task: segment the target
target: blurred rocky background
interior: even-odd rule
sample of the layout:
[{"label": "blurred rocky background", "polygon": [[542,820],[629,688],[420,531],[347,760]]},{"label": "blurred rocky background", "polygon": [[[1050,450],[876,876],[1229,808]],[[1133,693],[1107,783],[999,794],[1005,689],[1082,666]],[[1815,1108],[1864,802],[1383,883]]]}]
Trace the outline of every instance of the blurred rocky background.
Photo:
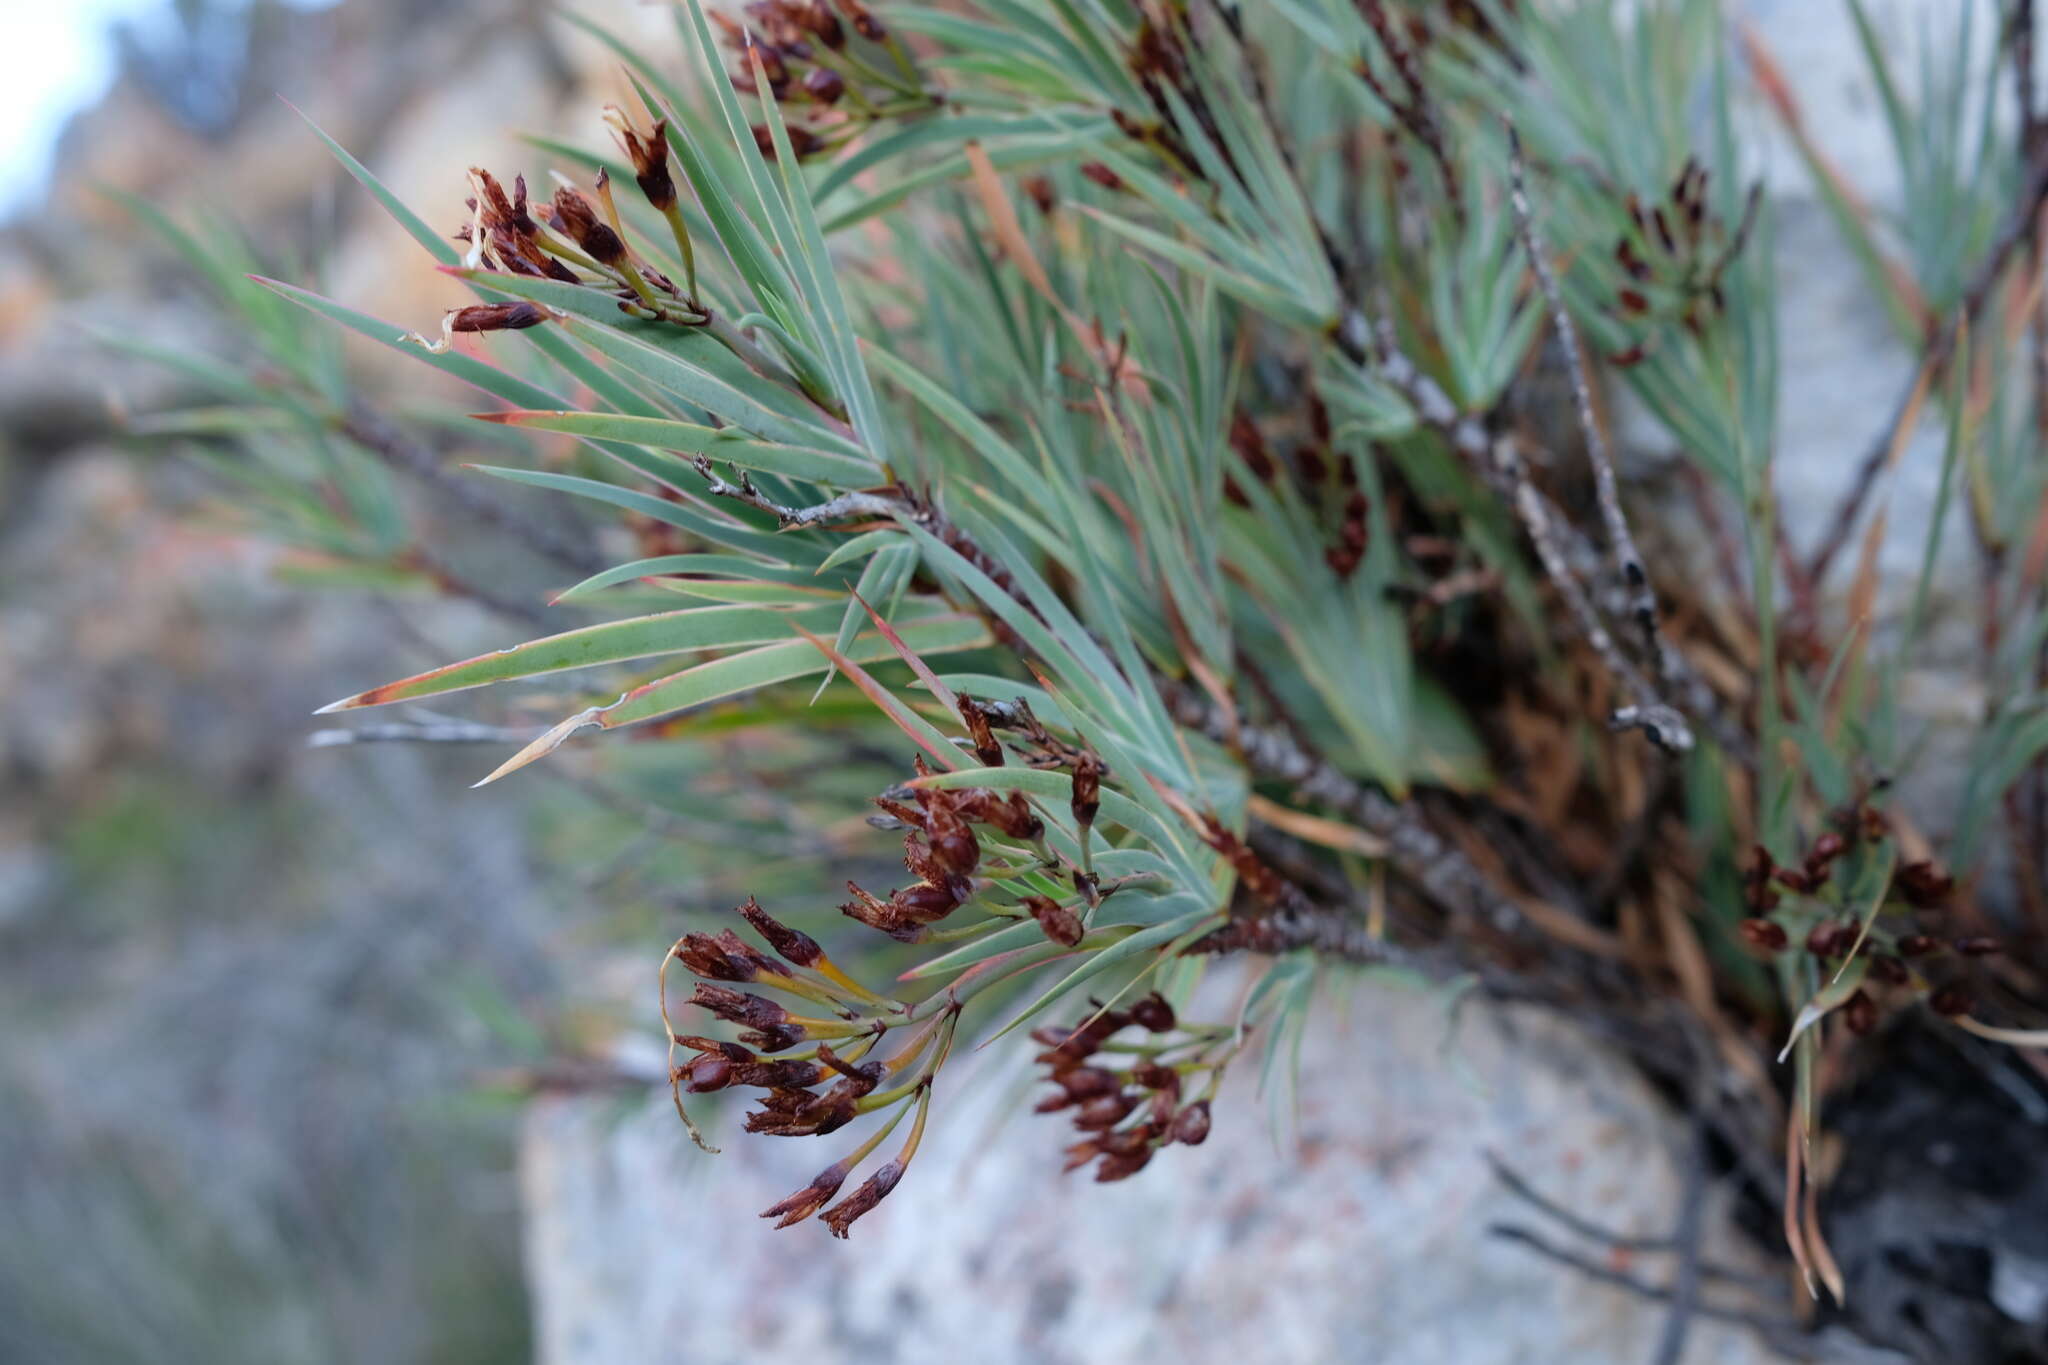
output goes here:
[{"label": "blurred rocky background", "polygon": [[[176,376],[96,342],[95,330],[233,356],[236,344],[172,254],[99,190],[116,186],[184,217],[239,223],[273,267],[383,316],[429,322],[454,295],[274,95],[284,93],[428,213],[459,214],[462,166],[521,164],[520,130],[588,137],[621,82],[600,48],[529,0],[353,0],[323,8],[244,0],[180,0],[121,31],[113,86],[64,130],[49,186],[22,196],[0,236],[0,1359],[41,1362],[751,1361],[773,1352],[810,1360],[1000,1360],[1627,1361],[1649,1358],[1659,1306],[1494,1237],[1491,1221],[1544,1222],[1492,1176],[1485,1154],[1497,1148],[1540,1188],[1625,1234],[1661,1236],[1680,1197],[1686,1146],[1627,1068],[1558,1024],[1481,1014],[1454,1031],[1439,997],[1372,987],[1311,1033],[1308,1092],[1271,1127],[1256,1096],[1160,1177],[1104,1189],[1058,1179],[1058,1129],[1024,1122],[988,1140],[1019,1079],[990,1065],[901,1192],[844,1248],[811,1227],[774,1235],[749,1216],[810,1177],[815,1154],[746,1142],[715,1163],[691,1150],[643,1078],[660,1072],[650,966],[683,919],[736,899],[729,870],[662,863],[659,825],[605,786],[539,778],[468,792],[488,749],[391,743],[308,748],[314,706],[354,688],[506,642],[510,626],[478,601],[304,589],[220,508],[225,487],[166,443],[125,436],[123,418],[179,398]],[[1788,476],[1803,490],[1853,460],[1867,424],[1835,418],[1893,392],[1909,364],[1845,260],[1828,274],[1823,213],[1774,161],[1786,279],[1787,356],[1808,399],[1788,414]],[[1754,0],[1746,8],[1794,66],[1843,163],[1884,198],[1874,107],[1833,6]],[[674,56],[662,6],[585,0],[574,7]],[[1765,1360],[1769,1347],[1741,1325],[1702,1323],[1687,1362]],[[496,594],[538,604],[546,576],[517,565],[491,575]],[[1711,1252],[1737,1284],[1756,1270],[1731,1230]],[[1579,1253],[1613,1274],[1656,1269],[1596,1241]],[[409,373],[398,406],[432,397]]]}]

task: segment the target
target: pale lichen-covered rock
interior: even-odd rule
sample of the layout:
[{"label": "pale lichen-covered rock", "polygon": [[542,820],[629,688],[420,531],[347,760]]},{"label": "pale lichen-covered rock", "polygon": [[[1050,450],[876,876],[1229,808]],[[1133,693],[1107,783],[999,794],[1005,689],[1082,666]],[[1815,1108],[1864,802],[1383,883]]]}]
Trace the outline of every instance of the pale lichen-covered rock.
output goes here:
[{"label": "pale lichen-covered rock", "polygon": [[[853,1143],[740,1137],[730,1107],[713,1122],[726,1147],[716,1158],[693,1149],[661,1094],[623,1117],[613,1099],[543,1098],[526,1115],[522,1176],[539,1359],[546,1365],[616,1365],[669,1358],[715,1365],[759,1360],[1053,1362],[1375,1362],[1398,1365],[1647,1360],[1663,1321],[1659,1306],[1585,1280],[1486,1234],[1495,1220],[1556,1232],[1491,1177],[1483,1155],[1494,1150],[1548,1196],[1625,1234],[1666,1232],[1678,1201],[1677,1131],[1633,1071],[1573,1028],[1531,1013],[1470,1007],[1454,1034],[1441,998],[1407,989],[1361,985],[1345,1007],[1327,1002],[1308,1023],[1295,1132],[1276,1143],[1251,1054],[1225,1091],[1205,1146],[1167,1149],[1138,1177],[1108,1186],[1058,1172],[1065,1125],[1023,1113],[1013,1049],[991,1048],[972,1082],[949,1076],[915,1165],[888,1200],[839,1243],[813,1223],[778,1232],[755,1217]],[[1699,1321],[1684,1359],[1690,1365],[1726,1365],[1774,1358],[1741,1329]],[[1578,1244],[1596,1258],[1654,1280],[1669,1266]],[[1710,1233],[1712,1256],[1739,1265],[1751,1260],[1726,1232]],[[1718,1198],[1707,1226],[1725,1228]]]}]

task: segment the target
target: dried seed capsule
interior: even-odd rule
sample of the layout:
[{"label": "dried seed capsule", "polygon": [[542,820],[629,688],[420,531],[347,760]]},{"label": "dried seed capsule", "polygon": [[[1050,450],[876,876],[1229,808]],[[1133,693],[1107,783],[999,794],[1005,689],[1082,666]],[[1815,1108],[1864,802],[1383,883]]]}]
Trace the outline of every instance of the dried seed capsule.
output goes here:
[{"label": "dried seed capsule", "polygon": [[724,1089],[732,1082],[733,1064],[724,1057],[713,1054],[705,1054],[694,1058],[679,1069],[679,1077],[688,1093],[709,1093]]},{"label": "dried seed capsule", "polygon": [[789,1226],[813,1214],[836,1194],[849,1173],[848,1165],[843,1160],[825,1168],[807,1186],[763,1212],[760,1216],[764,1218],[778,1218],[777,1228]]},{"label": "dried seed capsule", "polygon": [[1849,946],[1845,931],[1852,936],[1854,931],[1835,921],[1823,920],[1812,927],[1805,941],[1806,950],[1817,957],[1826,958],[1840,955]]},{"label": "dried seed capsule", "polygon": [[883,26],[860,0],[838,0],[839,7],[858,35],[871,42],[880,42],[888,36]]},{"label": "dried seed capsule", "polygon": [[1955,886],[1953,877],[1939,870],[1932,862],[1924,860],[1907,864],[1899,869],[1895,882],[1908,903],[1916,908],[1925,909],[1937,908],[1946,901]]},{"label": "dried seed capsule", "polygon": [[1972,994],[1968,988],[1958,983],[1950,983],[1934,991],[1929,998],[1929,1005],[1937,1013],[1947,1017],[1955,1017],[1968,1013],[1973,1003]]},{"label": "dried seed capsule", "polygon": [[1875,954],[1870,957],[1869,975],[1880,983],[1890,985],[1904,985],[1910,980],[1910,971],[1899,958],[1886,954]]},{"label": "dried seed capsule", "polygon": [[1131,1068],[1131,1082],[1147,1089],[1170,1097],[1178,1095],[1181,1080],[1180,1073],[1172,1067],[1153,1061],[1145,1061]]},{"label": "dried seed capsule", "polygon": [[1935,951],[1940,947],[1939,941],[1925,934],[1914,934],[1901,937],[1897,940],[1896,947],[1899,954],[1908,958],[1922,956]]},{"label": "dried seed capsule", "polygon": [[626,262],[626,248],[616,232],[600,219],[585,197],[575,190],[565,186],[557,189],[553,198],[554,214],[553,225],[593,259],[605,266],[615,268]]},{"label": "dried seed capsule", "polygon": [[1874,1031],[1877,1020],[1877,1012],[1875,1004],[1866,992],[1859,988],[1842,1006],[1844,1022],[1851,1031],[1860,1036],[1867,1036]]},{"label": "dried seed capsule", "polygon": [[547,320],[547,312],[533,302],[521,302],[472,305],[455,310],[448,321],[452,332],[477,333],[530,328]]},{"label": "dried seed capsule", "polygon": [[845,81],[838,72],[823,66],[815,66],[806,75],[802,83],[807,94],[818,103],[829,106],[835,104],[845,93]]},{"label": "dried seed capsule", "polygon": [[1083,1131],[1111,1129],[1137,1107],[1140,1099],[1127,1091],[1091,1098],[1080,1105],[1073,1120],[1074,1128]]},{"label": "dried seed capsule", "polygon": [[819,944],[807,935],[783,924],[771,916],[750,896],[747,902],[738,907],[738,911],[759,934],[786,960],[798,966],[811,967],[823,958],[824,954]]},{"label": "dried seed capsule", "polygon": [[1171,1031],[1175,1026],[1176,1020],[1173,1008],[1165,998],[1155,991],[1132,1006],[1130,1012],[1133,1022],[1151,1032],[1160,1033]]},{"label": "dried seed capsule", "polygon": [[[981,854],[976,836],[951,799],[934,799],[927,809],[927,830],[932,856],[947,873],[961,877],[971,876],[978,866]],[[931,793],[936,798],[947,795],[942,793]]]},{"label": "dried seed capsule", "polygon": [[977,757],[983,767],[992,768],[1004,766],[1003,748],[994,736],[987,708],[976,698],[962,694],[958,699],[960,714],[969,731],[970,739]]},{"label": "dried seed capsule", "polygon": [[1171,1140],[1189,1146],[1199,1146],[1209,1135],[1211,1124],[1210,1102],[1205,1099],[1184,1107],[1175,1118],[1171,1131]]},{"label": "dried seed capsule", "polygon": [[1994,955],[2002,951],[2002,945],[1998,939],[1988,936],[1957,937],[1952,945],[1956,952],[1966,956],[1978,957]]},{"label": "dried seed capsule", "polygon": [[633,165],[637,184],[648,201],[657,211],[666,212],[676,204],[676,192],[669,168],[670,148],[666,137],[667,119],[656,120],[649,134],[643,135],[634,128],[622,110],[613,105],[606,110],[606,121],[611,124],[619,141]]},{"label": "dried seed capsule", "polygon": [[1738,931],[1747,946],[1764,953],[1774,953],[1783,949],[1788,944],[1788,937],[1783,927],[1772,920],[1760,918],[1749,918],[1739,922]]},{"label": "dried seed capsule", "polygon": [[1081,165],[1079,169],[1083,176],[1106,189],[1114,191],[1124,189],[1124,183],[1117,173],[1105,164],[1098,162],[1089,162]]},{"label": "dried seed capsule", "polygon": [[1100,780],[1103,767],[1098,756],[1090,751],[1083,752],[1075,762],[1073,769],[1070,808],[1077,823],[1084,833],[1091,827],[1100,809]]},{"label": "dried seed capsule", "polygon": [[822,1221],[826,1223],[835,1237],[846,1239],[851,1224],[874,1208],[894,1189],[901,1178],[904,1167],[899,1160],[891,1160],[840,1203],[822,1215]]},{"label": "dried seed capsule", "polygon": [[1085,932],[1083,924],[1074,911],[1046,897],[1029,895],[1023,902],[1048,939],[1065,947],[1073,947],[1079,944]]},{"label": "dried seed capsule", "polygon": [[1073,1068],[1060,1073],[1052,1078],[1071,1098],[1084,1100],[1107,1094],[1117,1093],[1121,1088],[1121,1084],[1113,1073],[1098,1067],[1087,1066]]},{"label": "dried seed capsule", "polygon": [[844,29],[838,18],[823,0],[813,0],[810,4],[803,5],[797,13],[795,22],[813,35],[827,48],[835,51],[843,48],[845,41]]},{"label": "dried seed capsule", "polygon": [[[794,155],[800,160],[816,152],[821,144],[817,136],[800,125],[785,125],[785,132]],[[772,161],[776,159],[777,153],[771,130],[764,124],[753,124],[750,130],[762,156]]]}]

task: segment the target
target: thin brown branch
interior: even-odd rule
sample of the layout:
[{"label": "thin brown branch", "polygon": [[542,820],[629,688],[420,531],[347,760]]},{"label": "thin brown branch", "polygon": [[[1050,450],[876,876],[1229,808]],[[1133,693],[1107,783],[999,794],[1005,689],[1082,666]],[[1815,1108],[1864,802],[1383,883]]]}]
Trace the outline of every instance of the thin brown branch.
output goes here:
[{"label": "thin brown branch", "polygon": [[342,416],[338,427],[345,436],[389,466],[416,479],[450,505],[480,523],[506,533],[511,540],[585,579],[607,568],[608,561],[586,546],[559,536],[548,526],[526,517],[470,482],[451,474],[432,450],[406,435],[393,423],[367,407],[355,406]]},{"label": "thin brown branch", "polygon": [[1672,653],[1660,630],[1655,594],[1620,501],[1618,480],[1592,400],[1590,385],[1575,329],[1534,219],[1525,185],[1525,169],[1519,132],[1508,122],[1510,199],[1521,244],[1541,289],[1569,371],[1576,411],[1594,476],[1596,497],[1609,546],[1629,595],[1628,608],[1642,634],[1644,645],[1663,687],[1675,685],[1677,678]]},{"label": "thin brown branch", "polygon": [[[1479,479],[1509,503],[1534,537],[1531,516],[1541,525],[1545,539],[1536,546],[1561,592],[1584,601],[1595,625],[1600,620],[1579,580],[1596,572],[1600,556],[1545,495],[1517,471],[1525,468],[1518,448],[1504,438],[1495,438],[1478,417],[1461,412],[1445,391],[1402,351],[1389,322],[1375,323],[1360,310],[1348,309],[1331,337],[1342,353],[1401,395],[1415,413]],[[1721,746],[1740,761],[1750,762],[1751,743],[1722,715],[1713,693],[1674,650],[1667,655],[1687,712],[1703,721]],[[1691,744],[1691,727],[1677,707],[1660,702],[1646,686],[1620,724],[1629,728],[1656,725],[1674,739],[1680,734]],[[1606,639],[1603,662],[1618,654],[1603,626],[1597,638],[1586,626],[1587,616],[1574,609],[1574,618],[1597,651]],[[1630,666],[1626,673],[1641,683],[1641,675]]]},{"label": "thin brown branch", "polygon": [[732,499],[774,515],[783,529],[806,527],[837,521],[899,517],[913,511],[908,501],[889,493],[849,492],[817,505],[799,508],[778,504],[758,491],[745,471],[739,471],[739,483],[729,483],[717,476],[709,459],[701,454],[693,458],[693,466],[707,482],[707,491],[714,496]]},{"label": "thin brown branch", "polygon": [[1176,722],[1221,744],[1234,744],[1249,769],[1263,779],[1291,784],[1305,799],[1332,808],[1388,844],[1391,867],[1454,916],[1473,918],[1507,932],[1523,927],[1526,918],[1518,905],[1498,891],[1472,863],[1433,831],[1415,805],[1396,802],[1347,776],[1282,730],[1238,724],[1233,731],[1213,702],[1186,684],[1160,679],[1160,694]]}]

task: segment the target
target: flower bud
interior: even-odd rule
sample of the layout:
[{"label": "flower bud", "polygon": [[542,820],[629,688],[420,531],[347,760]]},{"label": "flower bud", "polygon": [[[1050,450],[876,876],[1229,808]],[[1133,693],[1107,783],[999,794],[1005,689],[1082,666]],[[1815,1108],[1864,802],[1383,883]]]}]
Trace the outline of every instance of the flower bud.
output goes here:
[{"label": "flower bud", "polygon": [[1955,951],[1965,956],[1980,957],[1998,954],[2003,948],[1998,938],[1988,936],[1957,937],[1952,944]]},{"label": "flower bud", "polygon": [[1842,1006],[1844,1022],[1851,1032],[1859,1036],[1867,1036],[1874,1031],[1877,1020],[1876,1005],[1864,990],[1858,989]]},{"label": "flower bud", "polygon": [[1926,934],[1905,935],[1897,940],[1896,947],[1899,954],[1904,957],[1919,957],[1935,951],[1940,947],[1939,941]]},{"label": "flower bud", "polygon": [[1171,1130],[1171,1140],[1189,1146],[1199,1146],[1205,1141],[1210,1131],[1211,1122],[1210,1103],[1206,1100],[1200,1100],[1183,1108],[1176,1117]]}]

